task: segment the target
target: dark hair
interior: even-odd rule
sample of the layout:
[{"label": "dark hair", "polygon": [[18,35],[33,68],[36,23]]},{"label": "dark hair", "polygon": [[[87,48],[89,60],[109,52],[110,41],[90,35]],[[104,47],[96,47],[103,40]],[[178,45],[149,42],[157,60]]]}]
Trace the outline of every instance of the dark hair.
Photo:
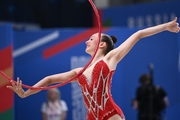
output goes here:
[{"label": "dark hair", "polygon": [[139,82],[143,85],[151,84],[152,83],[152,79],[151,75],[147,74],[142,74],[139,79]]},{"label": "dark hair", "polygon": [[104,34],[103,33],[101,41],[104,42],[106,42],[107,47],[105,51],[105,55],[110,51],[113,49],[114,49],[114,45],[117,41],[117,38],[115,36],[111,35],[111,36]]}]

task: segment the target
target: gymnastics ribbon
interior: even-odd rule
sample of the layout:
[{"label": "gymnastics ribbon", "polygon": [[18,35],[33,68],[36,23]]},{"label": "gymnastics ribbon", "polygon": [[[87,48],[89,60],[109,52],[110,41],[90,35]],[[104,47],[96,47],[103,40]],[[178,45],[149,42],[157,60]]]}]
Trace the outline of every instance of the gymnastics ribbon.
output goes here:
[{"label": "gymnastics ribbon", "polygon": [[[90,3],[95,13],[98,23],[98,40],[95,51],[92,57],[87,64],[77,75],[66,81],[58,84],[45,87],[34,87],[23,84],[22,83],[22,87],[35,90],[46,90],[48,89],[60,87],[65,85],[72,81],[81,75],[87,68],[91,63],[95,56],[98,50],[99,44],[100,44],[101,34],[101,26],[100,17],[97,9],[95,5],[92,0],[88,0]],[[0,74],[8,80],[10,81],[12,80],[16,85],[17,83],[17,82],[9,77],[0,70]]]}]

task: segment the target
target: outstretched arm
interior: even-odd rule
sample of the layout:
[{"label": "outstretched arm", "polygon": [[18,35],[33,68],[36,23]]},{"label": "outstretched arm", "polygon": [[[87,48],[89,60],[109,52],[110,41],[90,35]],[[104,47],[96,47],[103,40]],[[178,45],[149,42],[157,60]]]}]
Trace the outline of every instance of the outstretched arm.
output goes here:
[{"label": "outstretched arm", "polygon": [[[54,83],[63,82],[70,79],[76,75],[81,69],[82,68],[76,68],[78,69],[74,69],[68,72],[57,74],[49,76],[46,77],[41,80],[32,87],[44,87]],[[17,84],[15,84],[12,80],[11,82],[12,86],[8,86],[6,87],[14,91],[19,97],[24,98],[31,95],[36,93],[40,91],[41,90],[33,90],[29,89],[26,91],[25,92],[22,88],[22,82],[18,77],[17,80]]]},{"label": "outstretched arm", "polygon": [[[141,38],[143,38],[154,35],[156,34],[167,30],[168,31],[178,33],[180,31],[179,24],[177,22],[177,16],[175,19],[170,22],[169,22],[162,24],[152,27],[151,27],[144,29],[138,31],[133,34],[124,42],[118,47],[115,49],[109,52],[106,57],[108,62],[109,60],[110,62],[108,63],[113,63],[117,64],[131,49]],[[113,68],[116,67],[112,65],[111,67]]]}]

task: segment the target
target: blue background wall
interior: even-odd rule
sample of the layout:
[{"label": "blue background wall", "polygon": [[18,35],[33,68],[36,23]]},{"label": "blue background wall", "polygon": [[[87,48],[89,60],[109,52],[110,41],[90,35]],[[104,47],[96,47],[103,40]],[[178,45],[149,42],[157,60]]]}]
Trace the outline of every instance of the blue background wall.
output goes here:
[{"label": "blue background wall", "polygon": [[[139,84],[138,79],[141,74],[149,72],[147,67],[149,63],[154,63],[154,82],[157,84],[162,86],[166,91],[169,97],[170,105],[166,111],[166,116],[168,120],[176,119],[175,120],[180,118],[179,112],[180,108],[180,93],[179,64],[180,34],[164,32],[151,37],[145,38],[138,42],[119,64],[113,78],[112,87],[112,92],[114,100],[123,110],[127,120],[136,120],[137,113],[131,106],[131,101],[135,96],[135,91]],[[78,66],[84,66],[89,58],[89,56],[85,52],[85,42],[91,34],[98,30],[86,29],[82,29],[53,29],[34,31],[13,31],[13,40],[14,49],[13,53],[14,61],[14,79],[18,77],[22,79],[24,84],[30,85],[34,84],[45,76],[70,70],[74,64]],[[128,6],[132,8],[115,8],[103,11],[103,22],[108,22],[109,18],[112,26],[127,26],[128,18],[133,16],[134,24],[133,29],[114,27],[102,31],[108,34],[112,34],[117,36],[118,40],[117,46],[119,45],[133,33],[138,30],[136,27],[141,27],[155,24],[165,22],[165,20],[170,20],[175,15],[179,17],[179,12],[178,2],[173,2],[175,3],[153,4],[149,7],[145,5],[135,7]],[[15,95],[14,107],[15,111],[15,120],[41,120],[41,106],[42,102],[46,101],[46,91],[41,91],[41,92],[24,99],[22,99]],[[84,114],[82,98],[78,97],[78,103],[75,98],[77,92],[77,96],[81,95],[79,90],[76,86],[77,91],[74,91],[74,84],[67,84],[67,85],[59,88],[61,91],[62,99],[66,101],[69,109],[67,120],[84,120],[84,117],[80,114]],[[145,21],[148,14],[150,15],[152,19],[148,18],[148,25]],[[145,25],[138,22],[142,20],[141,18],[143,18]],[[149,19],[153,20],[152,24],[149,24]],[[152,8],[156,8],[159,7],[159,9],[154,11]],[[76,58],[76,62],[72,63],[74,58]],[[160,17],[157,17],[156,14],[160,14]],[[142,16],[139,20],[138,16]],[[160,20],[160,22],[158,18],[164,18]],[[118,15],[113,13],[117,13],[118,10]],[[55,47],[57,45],[60,47]]]},{"label": "blue background wall", "polygon": [[[180,90],[178,74],[178,55],[179,51],[178,46],[178,34],[166,32],[164,32],[157,35],[151,37],[145,38],[138,42],[130,52],[125,57],[119,64],[117,69],[114,75],[112,86],[112,93],[116,103],[121,107],[124,112],[126,116],[127,120],[136,120],[136,111],[132,109],[131,104],[131,99],[135,97],[135,91],[138,86],[138,80],[139,76],[143,73],[149,73],[147,67],[149,63],[153,63],[155,67],[154,70],[154,82],[162,86],[167,92],[169,98],[170,104],[169,108],[166,111],[166,117],[169,119],[177,119],[180,117],[178,113],[180,106]],[[85,42],[88,38],[84,40],[76,45],[64,51],[58,53],[48,58],[44,58],[44,53],[48,48],[58,44],[61,42],[65,41],[69,38],[74,37],[79,34],[83,34],[84,29],[60,29],[58,30],[47,30],[27,32],[14,32],[14,53],[16,52],[24,46],[29,45],[34,42],[40,40],[45,36],[50,35],[56,32],[58,33],[57,37],[51,41],[44,44],[25,53],[18,56],[14,55],[15,74],[15,78],[20,77],[23,81],[23,83],[30,85],[34,84],[39,80],[48,75],[62,72],[67,71],[71,69],[71,57],[74,56],[80,57],[81,56],[90,57],[84,52],[85,46]],[[41,120],[41,115],[40,111],[42,102],[46,101],[46,90],[41,92],[24,99],[15,96],[15,120],[30,120],[34,119]],[[110,34],[116,35],[119,40],[116,45],[119,45],[133,33],[139,29],[132,29],[112,28],[104,32]],[[67,103],[69,108],[67,120],[71,120],[73,115],[72,114],[73,105],[72,104],[72,93],[71,84],[58,88],[61,90],[62,97]]]},{"label": "blue background wall", "polygon": [[180,1],[173,1],[169,2],[163,1],[165,2],[160,2],[145,4],[134,5],[122,6],[113,7],[102,10],[102,21],[105,26],[117,26],[133,28],[140,27],[144,27],[151,26],[166,22],[171,20],[174,19],[175,16],[180,17],[180,9],[179,7]]}]

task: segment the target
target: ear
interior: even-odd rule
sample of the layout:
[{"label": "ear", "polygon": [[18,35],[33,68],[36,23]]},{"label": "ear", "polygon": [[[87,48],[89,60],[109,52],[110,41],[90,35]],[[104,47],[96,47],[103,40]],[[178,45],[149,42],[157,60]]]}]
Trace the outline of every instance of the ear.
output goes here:
[{"label": "ear", "polygon": [[99,46],[100,48],[104,48],[106,45],[106,43],[104,42],[100,42]]}]

